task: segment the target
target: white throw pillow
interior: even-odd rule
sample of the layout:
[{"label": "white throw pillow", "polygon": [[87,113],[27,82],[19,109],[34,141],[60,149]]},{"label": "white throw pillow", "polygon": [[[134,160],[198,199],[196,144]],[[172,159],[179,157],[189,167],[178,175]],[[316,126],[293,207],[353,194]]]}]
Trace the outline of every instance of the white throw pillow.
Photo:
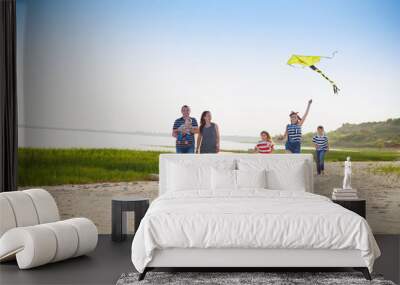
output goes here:
[{"label": "white throw pillow", "polygon": [[304,163],[296,165],[289,171],[281,171],[274,169],[267,171],[267,188],[270,189],[277,190],[300,191],[306,191],[305,187],[306,183],[305,176]]},{"label": "white throw pillow", "polygon": [[212,189],[215,191],[231,191],[236,189],[236,171],[231,169],[222,169],[212,168],[211,171],[211,175]]},{"label": "white throw pillow", "polygon": [[264,169],[260,170],[238,170],[236,171],[237,175],[237,187],[238,189],[247,188],[267,188],[267,171]]},{"label": "white throw pillow", "polygon": [[185,191],[207,189],[211,189],[211,168],[203,165],[201,166],[189,165],[173,163],[169,163],[168,168],[167,175],[168,173],[167,182],[167,187],[168,191]]},{"label": "white throw pillow", "polygon": [[166,187],[167,191],[185,191],[198,190],[212,191],[211,174],[211,168],[222,169],[235,169],[236,165],[236,160],[222,158],[217,160],[211,160],[207,159],[206,155],[188,159],[184,154],[181,159],[177,159],[173,161],[169,161],[166,165]]},{"label": "white throw pillow", "polygon": [[306,172],[306,165],[304,160],[291,159],[289,154],[286,159],[262,158],[246,158],[238,160],[238,170],[251,170],[256,171],[262,169],[266,169],[267,173],[267,188],[274,190],[302,191],[306,191],[307,187]]}]

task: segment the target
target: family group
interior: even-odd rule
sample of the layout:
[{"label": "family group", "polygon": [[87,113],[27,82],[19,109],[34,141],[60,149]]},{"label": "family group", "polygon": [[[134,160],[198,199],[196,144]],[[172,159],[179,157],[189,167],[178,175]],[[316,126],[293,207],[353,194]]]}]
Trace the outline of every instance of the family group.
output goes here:
[{"label": "family group", "polygon": [[[212,121],[212,116],[210,111],[204,111],[200,117],[200,127],[195,117],[190,117],[190,106],[185,105],[181,107],[182,117],[175,119],[172,130],[172,135],[176,140],[176,153],[218,153],[220,150],[220,133],[218,125]],[[301,153],[302,127],[308,115],[313,100],[309,100],[305,113],[302,118],[297,112],[292,111],[289,115],[291,124],[287,124],[284,135],[285,144],[285,148],[288,153]],[[324,161],[325,155],[329,148],[328,138],[325,134],[323,126],[318,126],[316,134],[313,136],[312,141],[315,146],[317,170],[318,174],[324,174]],[[270,134],[266,131],[261,131],[260,136],[260,140],[254,148],[255,152],[263,154],[271,154],[274,150],[274,145]],[[195,134],[197,134],[197,144],[195,141]]]}]

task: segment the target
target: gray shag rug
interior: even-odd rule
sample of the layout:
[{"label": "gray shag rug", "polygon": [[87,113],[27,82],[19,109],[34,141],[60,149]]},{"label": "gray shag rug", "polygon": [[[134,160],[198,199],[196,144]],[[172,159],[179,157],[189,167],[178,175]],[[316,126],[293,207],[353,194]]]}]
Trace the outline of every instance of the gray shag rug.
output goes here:
[{"label": "gray shag rug", "polygon": [[122,274],[115,285],[157,284],[158,285],[169,284],[173,285],[196,284],[231,285],[235,284],[240,285],[244,284],[291,285],[303,284],[346,285],[360,284],[377,285],[396,285],[392,281],[384,280],[382,276],[378,275],[372,275],[373,281],[366,280],[362,274],[358,272],[320,272],[316,273],[308,272],[148,272],[144,280],[138,281],[139,273],[132,273]]}]

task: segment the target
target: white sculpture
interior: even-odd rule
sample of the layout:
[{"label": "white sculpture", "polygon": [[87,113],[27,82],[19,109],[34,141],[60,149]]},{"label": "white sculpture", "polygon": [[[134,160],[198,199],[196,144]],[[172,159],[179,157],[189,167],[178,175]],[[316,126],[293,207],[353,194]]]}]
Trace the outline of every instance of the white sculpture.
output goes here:
[{"label": "white sculpture", "polygon": [[345,162],[344,172],[343,189],[352,189],[351,184],[351,179],[352,171],[350,157],[347,157],[347,159]]}]

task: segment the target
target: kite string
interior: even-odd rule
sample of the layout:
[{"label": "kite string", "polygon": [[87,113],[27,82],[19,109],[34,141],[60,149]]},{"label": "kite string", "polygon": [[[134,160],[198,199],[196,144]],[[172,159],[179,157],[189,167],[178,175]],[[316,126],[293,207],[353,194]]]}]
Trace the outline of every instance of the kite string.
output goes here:
[{"label": "kite string", "polygon": [[339,51],[334,51],[331,56],[320,56],[321,58],[332,59],[333,59],[338,52]]}]

